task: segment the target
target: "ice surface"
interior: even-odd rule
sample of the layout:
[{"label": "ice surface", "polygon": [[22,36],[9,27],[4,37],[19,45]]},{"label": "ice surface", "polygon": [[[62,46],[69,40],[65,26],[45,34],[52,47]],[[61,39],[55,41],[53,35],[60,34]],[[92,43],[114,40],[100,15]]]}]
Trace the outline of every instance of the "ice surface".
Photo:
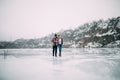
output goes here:
[{"label": "ice surface", "polygon": [[1,49],[0,52],[1,56],[0,57],[0,80],[120,80],[120,49],[118,48],[89,48],[85,49],[75,48],[63,48],[62,55],[62,57],[52,57],[52,49]]}]

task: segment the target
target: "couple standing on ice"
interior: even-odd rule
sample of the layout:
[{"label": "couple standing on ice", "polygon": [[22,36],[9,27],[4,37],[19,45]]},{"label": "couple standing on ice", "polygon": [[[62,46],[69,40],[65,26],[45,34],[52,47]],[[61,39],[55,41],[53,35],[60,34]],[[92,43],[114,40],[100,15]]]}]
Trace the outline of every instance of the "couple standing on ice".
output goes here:
[{"label": "couple standing on ice", "polygon": [[53,44],[53,56],[57,57],[57,46],[59,50],[59,55],[61,58],[61,54],[63,42],[63,37],[62,39],[61,35],[59,35],[55,34],[51,41]]}]

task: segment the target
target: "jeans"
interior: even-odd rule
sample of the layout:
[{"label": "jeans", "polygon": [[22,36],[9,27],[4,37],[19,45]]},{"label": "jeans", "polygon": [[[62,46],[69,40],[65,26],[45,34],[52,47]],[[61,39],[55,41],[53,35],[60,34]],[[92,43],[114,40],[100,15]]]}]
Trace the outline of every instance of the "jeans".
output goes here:
[{"label": "jeans", "polygon": [[59,51],[59,56],[61,56],[62,46],[61,44],[58,45]]},{"label": "jeans", "polygon": [[55,55],[57,58],[57,45],[53,45],[53,57]]}]

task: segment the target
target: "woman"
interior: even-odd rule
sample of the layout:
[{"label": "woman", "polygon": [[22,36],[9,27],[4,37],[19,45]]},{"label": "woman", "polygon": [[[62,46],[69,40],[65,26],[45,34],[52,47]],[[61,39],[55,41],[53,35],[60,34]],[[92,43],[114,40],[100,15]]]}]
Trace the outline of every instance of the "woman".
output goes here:
[{"label": "woman", "polygon": [[59,55],[61,58],[61,54],[63,42],[63,37],[62,39],[61,35],[58,35],[58,45],[59,51]]}]

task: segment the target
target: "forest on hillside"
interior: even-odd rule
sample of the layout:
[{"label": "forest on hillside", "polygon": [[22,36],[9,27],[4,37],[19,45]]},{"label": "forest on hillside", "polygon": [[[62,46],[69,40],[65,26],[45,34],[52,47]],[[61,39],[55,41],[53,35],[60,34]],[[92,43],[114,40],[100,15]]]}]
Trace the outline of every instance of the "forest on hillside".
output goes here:
[{"label": "forest on hillside", "polygon": [[[70,29],[62,31],[60,31],[56,34],[61,34],[64,40],[64,45],[62,46],[68,48],[72,47],[79,48],[84,48],[82,47],[86,48],[90,47],[99,48],[103,47],[107,48],[111,48],[115,47],[119,48],[120,46],[120,17],[115,17],[117,18],[112,18],[105,20],[99,19],[101,20],[90,22],[92,23],[86,23],[82,25],[81,25],[74,29]],[[44,37],[36,39],[18,39],[14,41],[0,41],[0,49],[9,48],[50,48],[52,46],[51,43],[51,39],[54,35],[54,33],[53,33],[51,34],[50,34]]]}]

